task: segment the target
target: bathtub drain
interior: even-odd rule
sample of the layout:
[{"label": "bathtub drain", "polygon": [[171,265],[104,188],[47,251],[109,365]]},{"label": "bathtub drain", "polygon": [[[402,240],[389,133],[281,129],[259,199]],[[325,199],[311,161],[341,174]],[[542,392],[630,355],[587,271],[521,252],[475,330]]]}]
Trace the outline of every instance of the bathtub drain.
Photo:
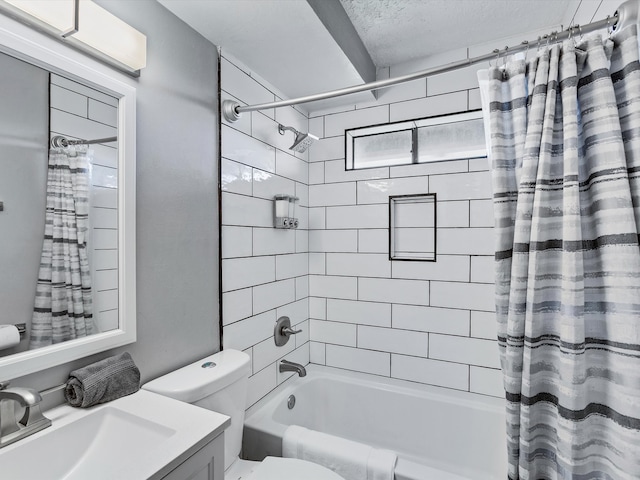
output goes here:
[{"label": "bathtub drain", "polygon": [[296,401],[296,399],[294,395],[290,395],[288,398],[287,403],[287,405],[289,409],[293,409],[295,405]]}]

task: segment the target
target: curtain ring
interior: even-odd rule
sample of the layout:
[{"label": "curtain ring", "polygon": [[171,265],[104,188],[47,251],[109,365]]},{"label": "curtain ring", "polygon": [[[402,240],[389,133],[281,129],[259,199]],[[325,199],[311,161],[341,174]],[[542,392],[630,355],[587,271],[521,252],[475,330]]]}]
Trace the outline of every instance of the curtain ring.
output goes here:
[{"label": "curtain ring", "polygon": [[503,65],[501,66],[505,67],[506,66],[506,62],[507,52],[509,47],[507,46],[505,46],[503,60]]},{"label": "curtain ring", "polygon": [[528,53],[530,46],[529,41],[526,40],[522,42],[522,44],[526,44],[525,56],[524,60],[526,64],[526,62],[528,57]]},{"label": "curtain ring", "polygon": [[537,52],[539,52],[541,43],[541,36],[538,36],[537,43]]},{"label": "curtain ring", "polygon": [[609,36],[613,35],[616,28],[617,22],[614,21],[612,25],[611,22],[611,17],[609,14],[607,17],[607,32]]},{"label": "curtain ring", "polygon": [[[499,56],[499,49],[495,49],[491,52],[494,53],[497,55],[496,60],[496,67],[498,66]],[[491,59],[489,62],[489,66],[492,67],[491,63]]]},{"label": "curtain ring", "polygon": [[555,32],[556,36],[555,34],[556,44],[558,41],[558,34],[564,31],[564,24],[561,24],[561,28],[560,30]]},{"label": "curtain ring", "polygon": [[569,37],[568,39],[573,41],[573,43],[574,49],[577,45],[575,37],[575,31],[576,25],[572,25],[569,29]]}]

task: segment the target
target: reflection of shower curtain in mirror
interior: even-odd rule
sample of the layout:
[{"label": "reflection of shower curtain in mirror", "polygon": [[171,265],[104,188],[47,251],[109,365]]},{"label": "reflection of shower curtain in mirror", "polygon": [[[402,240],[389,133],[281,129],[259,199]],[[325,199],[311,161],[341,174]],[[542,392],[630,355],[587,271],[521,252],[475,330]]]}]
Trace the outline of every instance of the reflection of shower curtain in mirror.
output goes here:
[{"label": "reflection of shower curtain in mirror", "polygon": [[30,337],[30,349],[37,348],[89,335],[92,331],[93,320],[92,315],[91,280],[87,251],[89,200],[89,176],[90,164],[89,153],[86,146],[51,149],[49,157],[45,230]]}]

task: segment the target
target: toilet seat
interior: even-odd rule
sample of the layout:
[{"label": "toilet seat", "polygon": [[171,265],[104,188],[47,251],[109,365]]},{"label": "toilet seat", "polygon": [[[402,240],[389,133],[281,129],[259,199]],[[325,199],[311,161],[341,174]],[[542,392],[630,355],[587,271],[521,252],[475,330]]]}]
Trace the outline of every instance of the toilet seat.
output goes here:
[{"label": "toilet seat", "polygon": [[344,478],[327,468],[314,463],[297,459],[273,457],[266,457],[263,461],[256,466],[246,480],[344,480]]}]

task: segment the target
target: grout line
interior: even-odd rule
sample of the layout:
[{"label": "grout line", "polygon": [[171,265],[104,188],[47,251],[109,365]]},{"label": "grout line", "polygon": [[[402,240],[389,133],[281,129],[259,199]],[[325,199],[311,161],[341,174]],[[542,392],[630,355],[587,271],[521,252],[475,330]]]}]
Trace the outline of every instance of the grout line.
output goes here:
[{"label": "grout line", "polygon": [[[82,116],[69,111],[54,107],[50,107],[50,110],[55,110],[60,112],[85,121],[90,122],[107,127],[108,127],[117,131],[117,127],[94,119],[87,116]],[[92,127],[95,125],[89,125]],[[66,134],[72,136],[74,135],[68,134]],[[111,141],[107,143],[112,143]],[[88,111],[87,114],[88,116]]]},{"label": "grout line", "polygon": [[[87,100],[87,109],[88,107],[88,99],[92,100],[108,106],[117,110],[118,106],[117,105],[113,105],[100,99],[91,96],[85,93],[81,93],[80,91],[74,90],[66,86],[60,85],[53,80],[50,81],[50,85],[67,91],[86,98]],[[112,99],[117,103],[118,99],[107,94],[91,88],[84,85],[82,87],[93,91],[101,94]],[[69,82],[78,83],[74,81],[67,79]]]}]

